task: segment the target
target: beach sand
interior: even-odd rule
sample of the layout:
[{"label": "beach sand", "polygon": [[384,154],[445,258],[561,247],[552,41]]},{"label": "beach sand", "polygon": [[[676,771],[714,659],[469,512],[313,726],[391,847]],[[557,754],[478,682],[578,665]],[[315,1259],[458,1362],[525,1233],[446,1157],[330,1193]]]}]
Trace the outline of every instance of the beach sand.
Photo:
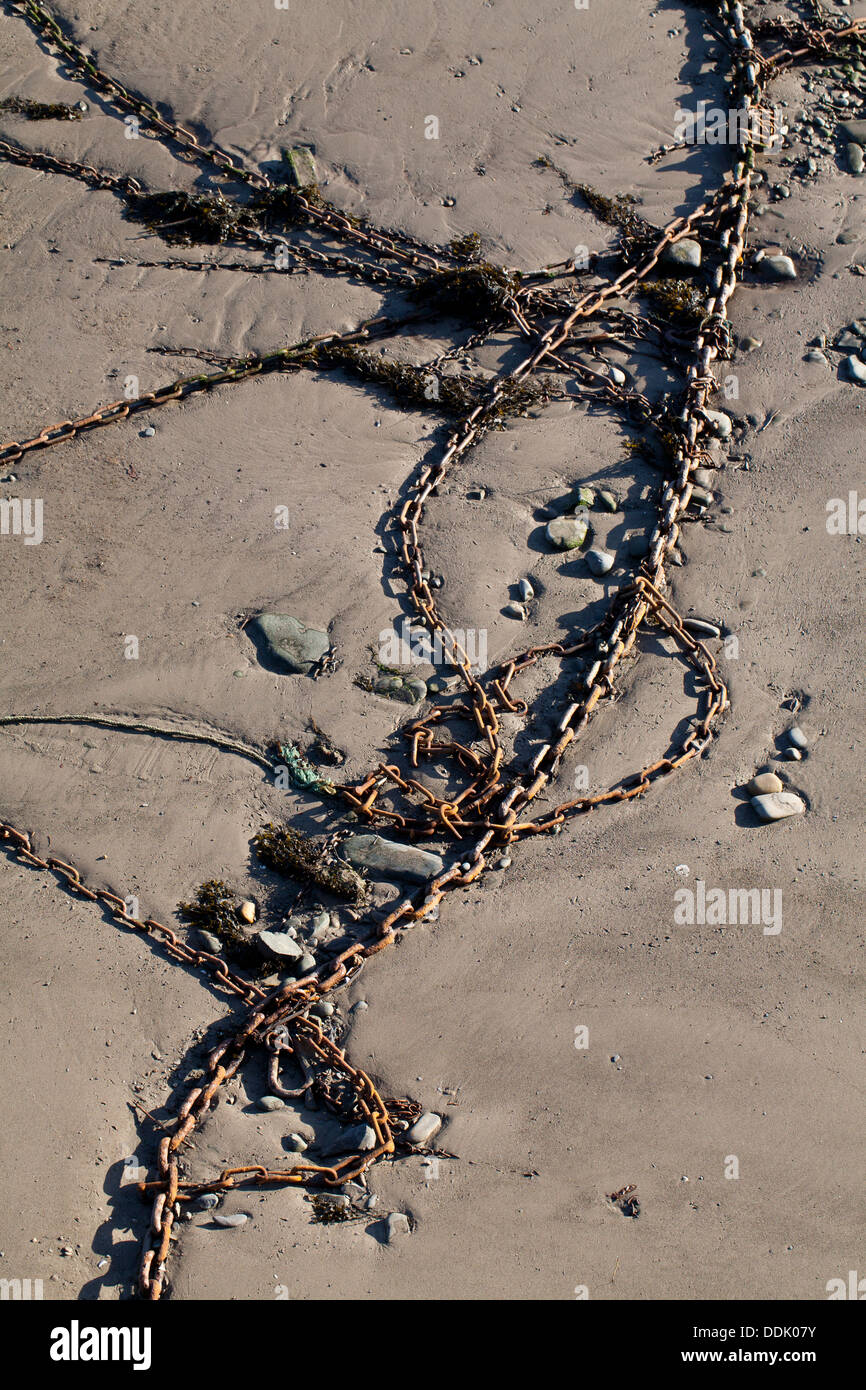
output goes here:
[{"label": "beach sand", "polygon": [[[204,1214],[183,1225],[168,1270],[174,1299],[574,1299],[819,1299],[863,1257],[853,1210],[862,1157],[862,736],[864,624],[860,536],[827,531],[827,501],[865,491],[862,392],[843,368],[803,360],[809,342],[866,315],[866,182],[826,156],[813,180],[796,178],[777,151],[761,165],[792,192],[750,223],[749,242],[795,256],[797,282],[767,283],[750,273],[730,309],[735,334],[764,344],[727,364],[740,393],[723,406],[741,423],[717,479],[713,524],[687,527],[670,594],[679,611],[723,624],[738,650],[719,659],[733,702],[707,754],[629,804],[604,808],[514,847],[511,867],[443,900],[441,915],[374,959],[341,998],[349,1054],[390,1096],[410,1095],[445,1117],[438,1170],[415,1157],[368,1173],[380,1205],[365,1222],[319,1225],[302,1190],[233,1191],[222,1208],[251,1214],[242,1229],[220,1229]],[[347,780],[392,756],[409,709],[354,685],[379,637],[401,616],[403,587],[381,525],[419,461],[447,435],[441,421],[331,373],[254,378],[24,457],[3,494],[44,498],[43,543],[3,536],[2,712],[187,719],[259,744],[306,737],[311,717],[347,755]],[[219,143],[271,171],[283,144],[311,144],[326,196],[342,208],[439,244],[477,230],[491,261],[529,269],[612,246],[615,236],[532,161],[546,154],[578,181],[640,197],[642,214],[660,225],[696,207],[724,168],[727,151],[703,147],[649,165],[644,156],[673,137],[676,108],[723,98],[697,8],[638,0],[528,8],[511,1],[351,7],[337,0],[286,13],[269,4],[61,2],[53,8],[105,68]],[[44,1280],[46,1298],[121,1298],[133,1282],[149,1211],[120,1179],[128,1155],[152,1165],[158,1133],[129,1103],[157,1113],[231,1013],[225,996],[38,872],[0,858],[3,982],[1,1273]],[[20,439],[117,398],[131,375],[145,392],[198,366],[148,349],[184,346],[242,355],[352,326],[380,309],[377,289],[338,279],[136,267],[177,253],[123,217],[119,199],[62,177],[1,164],[3,439]],[[209,748],[90,728],[41,725],[0,729],[2,818],[33,833],[34,843],[165,923],[207,878],[259,894],[270,881],[251,865],[250,838],[265,821],[305,814],[308,829],[325,822],[245,760]],[[616,417],[583,409],[575,393],[491,433],[429,502],[422,540],[451,625],[485,633],[490,663],[594,622],[605,583],[545,544],[537,510],[581,481],[614,488],[625,500],[604,538],[651,525],[659,474],[632,458]],[[73,81],[21,20],[4,14],[4,92],[90,105],[82,122],[36,124],[0,116],[0,136],[164,187],[209,186],[155,141],[126,138],[123,120]],[[687,673],[663,641],[648,639],[561,768],[545,805],[568,799],[579,764],[593,792],[664,755],[695,704]],[[306,1110],[261,1112],[265,1065],[253,1057],[195,1141],[190,1170],[199,1178],[230,1164],[286,1165],[285,1133],[318,1120]],[[240,619],[269,608],[328,630],[339,666],[320,680],[263,670]],[[782,929],[676,923],[675,893],[693,884],[782,892]],[[759,826],[740,788],[764,764],[778,768],[809,805],[806,815]],[[501,336],[476,355],[482,371],[521,360],[521,343]],[[800,68],[772,88],[789,115],[810,101]],[[538,595],[523,626],[501,611],[525,574]],[[803,762],[776,762],[780,736],[797,722],[810,742]],[[517,749],[532,756],[555,720],[545,701]],[[405,361],[425,360],[450,344],[430,336],[400,344]],[[413,1234],[387,1244],[382,1215],[409,1213]],[[633,1183],[642,1209],[632,1220],[606,1198]],[[640,388],[658,389],[658,369],[643,356],[633,367]],[[554,678],[547,666],[526,679],[532,695]],[[274,530],[277,506],[288,507],[289,531]]]}]

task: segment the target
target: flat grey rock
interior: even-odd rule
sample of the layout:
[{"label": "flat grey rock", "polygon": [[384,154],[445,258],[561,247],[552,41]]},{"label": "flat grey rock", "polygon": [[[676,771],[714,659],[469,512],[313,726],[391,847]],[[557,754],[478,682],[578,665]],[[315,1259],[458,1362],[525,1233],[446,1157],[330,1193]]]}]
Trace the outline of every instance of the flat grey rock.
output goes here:
[{"label": "flat grey rock", "polygon": [[330,649],[330,641],[326,632],[307,626],[297,618],[290,615],[270,613],[262,613],[249,624],[250,628],[261,637],[270,656],[296,673],[307,674],[313,667]]},{"label": "flat grey rock", "polygon": [[861,383],[866,383],[866,362],[862,361],[860,357],[853,354],[847,358],[847,367],[851,378]]},{"label": "flat grey rock", "polygon": [[344,842],[344,852],[352,864],[372,870],[377,870],[386,875],[423,882],[433,878],[444,870],[444,862],[440,855],[413,846],[391,841],[374,834],[354,835]]},{"label": "flat grey rock", "polygon": [[773,821],[805,813],[806,807],[801,798],[790,792],[783,791],[753,797],[751,803],[759,816],[766,821]]},{"label": "flat grey rock", "polygon": [[225,1228],[237,1228],[243,1226],[250,1219],[247,1213],[234,1213],[228,1214],[215,1212],[213,1219],[216,1224]]},{"label": "flat grey rock", "polygon": [[712,430],[721,438],[725,438],[729,437],[732,431],[732,422],[731,417],[724,412],[704,408],[703,414],[706,418]]},{"label": "flat grey rock", "polygon": [[265,930],[257,934],[256,940],[267,953],[277,958],[294,962],[300,960],[304,954],[303,948],[286,932]]},{"label": "flat grey rock", "polygon": [[842,130],[848,136],[849,140],[861,145],[866,145],[866,120],[862,119],[847,121],[841,123]]}]

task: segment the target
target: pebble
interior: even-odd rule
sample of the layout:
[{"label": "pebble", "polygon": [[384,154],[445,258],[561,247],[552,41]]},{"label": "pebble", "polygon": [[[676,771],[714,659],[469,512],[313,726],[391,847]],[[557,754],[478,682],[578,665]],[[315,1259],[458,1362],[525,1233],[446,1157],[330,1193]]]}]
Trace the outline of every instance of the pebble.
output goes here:
[{"label": "pebble", "polygon": [[615,494],[607,489],[599,492],[598,497],[599,501],[607,511],[614,513],[619,510],[619,500]]},{"label": "pebble", "polygon": [[246,900],[239,905],[238,912],[238,917],[248,924],[252,924],[256,921],[257,909],[255,902],[251,900]]},{"label": "pebble", "polygon": [[511,856],[503,855],[496,862],[496,868],[503,870],[509,868],[512,863]]},{"label": "pebble", "polygon": [[154,427],[148,425],[142,432],[142,437],[149,438],[154,437],[156,432]]},{"label": "pebble", "polygon": [[534,590],[531,583],[525,577],[519,581],[518,587],[521,599],[525,603],[531,602],[535,595]]},{"label": "pebble", "polygon": [[618,385],[624,385],[627,379],[626,374],[617,366],[611,365],[609,369],[610,378]]},{"label": "pebble", "polygon": [[313,1015],[323,1018],[331,1017],[335,1011],[335,1006],[330,1000],[322,1000],[312,1006],[310,1011]]},{"label": "pebble", "polygon": [[284,1101],[279,1097],[272,1095],[265,1095],[260,1099],[259,1104],[260,1109],[269,1112],[279,1110],[284,1108]]},{"label": "pebble", "polygon": [[515,601],[511,601],[505,607],[503,611],[508,616],[522,621],[526,619],[526,612],[522,604]]},{"label": "pebble", "polygon": [[739,345],[741,350],[748,353],[756,350],[763,346],[763,341],[752,336],[746,336],[740,339]]},{"label": "pebble", "polygon": [[808,746],[808,741],[800,726],[792,726],[787,732],[787,736],[791,744],[800,749],[806,749]]},{"label": "pebble", "polygon": [[323,911],[313,919],[311,926],[311,935],[315,936],[328,929],[331,925],[331,918],[329,912]]},{"label": "pebble", "polygon": [[257,942],[270,954],[280,959],[292,961],[299,961],[304,954],[303,950],[287,932],[263,930],[256,937]]},{"label": "pebble", "polygon": [[830,365],[824,353],[817,349],[811,349],[804,355],[804,360],[808,362],[821,365],[826,367]]},{"label": "pebble", "polygon": [[560,550],[571,550],[581,547],[587,539],[590,531],[589,522],[584,517],[560,517],[549,522],[546,528],[546,535],[549,542]]},{"label": "pebble", "polygon": [[222,949],[222,944],[219,938],[214,934],[204,930],[199,930],[198,936],[204,948],[211,954],[218,954]]},{"label": "pebble", "polygon": [[666,248],[662,256],[666,263],[687,268],[699,268],[701,264],[701,247],[698,241],[688,238],[684,238]]},{"label": "pebble", "polygon": [[745,789],[750,797],[780,792],[784,791],[784,783],[775,773],[767,772],[756,775],[748,784]]},{"label": "pebble", "polygon": [[806,807],[801,798],[792,793],[783,791],[775,793],[758,795],[752,798],[752,805],[760,817],[766,821],[773,821],[805,813]]},{"label": "pebble", "polygon": [[362,999],[357,1001],[351,1006],[353,1012],[361,1012],[366,1011],[369,1007],[368,1002]]},{"label": "pebble", "polygon": [[316,965],[316,958],[311,952],[304,952],[300,958],[298,965],[299,971],[304,974],[308,973],[315,969]]},{"label": "pebble", "polygon": [[596,576],[602,576],[610,571],[614,564],[615,557],[606,551],[599,549],[591,549],[586,554],[587,563],[592,573]]},{"label": "pebble", "polygon": [[797,278],[797,270],[791,257],[783,254],[763,256],[761,263],[772,278],[781,280]]},{"label": "pebble", "polygon": [[444,870],[444,860],[437,854],[389,840],[375,834],[363,834],[349,837],[344,844],[344,852],[352,864],[415,881],[427,881]]},{"label": "pebble", "polygon": [[591,507],[595,505],[596,495],[594,489],[587,486],[579,486],[575,491],[569,495],[569,499],[573,508],[586,507]]},{"label": "pebble", "polygon": [[850,376],[859,382],[866,383],[866,364],[857,356],[853,354],[847,358],[847,364]]},{"label": "pebble", "polygon": [[227,1228],[237,1228],[244,1225],[249,1219],[249,1215],[245,1213],[234,1213],[228,1214],[216,1212],[213,1219],[219,1226]]},{"label": "pebble", "polygon": [[708,422],[713,431],[721,438],[726,438],[730,436],[732,429],[732,422],[731,417],[724,412],[711,410],[705,408],[702,413]]},{"label": "pebble", "polygon": [[296,673],[307,674],[330,649],[330,640],[326,632],[307,626],[294,616],[265,612],[254,618],[248,626],[261,637],[270,656]]},{"label": "pebble", "polygon": [[859,352],[861,345],[859,336],[850,331],[844,331],[837,337],[835,347],[849,351]]},{"label": "pebble", "polygon": [[308,1149],[309,1145],[302,1135],[292,1132],[286,1138],[286,1144],[288,1148],[295,1152],[302,1153]]},{"label": "pebble", "polygon": [[410,1234],[411,1229],[408,1217],[403,1213],[389,1213],[386,1222],[386,1239],[389,1244],[398,1236]]},{"label": "pebble", "polygon": [[218,1206],[221,1200],[218,1194],[214,1193],[208,1193],[202,1195],[194,1201],[194,1205],[195,1209],[201,1211],[212,1210]]},{"label": "pebble", "polygon": [[852,174],[859,175],[863,173],[864,169],[864,151],[860,144],[852,142],[847,145],[846,155],[849,169]]},{"label": "pebble", "polygon": [[423,1145],[429,1142],[440,1130],[442,1126],[442,1117],[434,1112],[426,1112],[411,1126],[405,1137],[410,1144]]},{"label": "pebble", "polygon": [[793,760],[798,761],[802,760],[802,752],[797,748],[791,746],[783,750],[782,757],[786,760]]}]

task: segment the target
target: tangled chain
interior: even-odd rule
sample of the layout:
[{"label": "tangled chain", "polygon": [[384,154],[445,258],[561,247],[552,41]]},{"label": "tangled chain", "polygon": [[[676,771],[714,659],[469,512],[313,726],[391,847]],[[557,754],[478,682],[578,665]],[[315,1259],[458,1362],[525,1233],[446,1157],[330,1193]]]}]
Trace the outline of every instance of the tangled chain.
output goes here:
[{"label": "tangled chain", "polygon": [[[707,456],[702,439],[709,427],[704,411],[716,387],[712,364],[730,355],[728,308],[743,260],[756,148],[743,121],[728,181],[690,216],[673,220],[616,278],[574,300],[550,290],[549,277],[501,275],[499,296],[470,344],[484,342],[495,327],[512,324],[532,349],[516,369],[494,379],[477,405],[458,423],[438,460],[423,464],[393,522],[415,617],[446,650],[465,687],[461,701],[437,704],[407,727],[409,772],[383,762],[360,783],[335,788],[359,819],[388,826],[407,838],[445,837],[460,855],[423,889],[405,898],[350,946],[305,976],[267,992],[207,951],[193,949],[157,920],[134,917],[115,893],[86,886],[73,864],[35,854],[29,834],[0,819],[0,841],[22,864],[53,873],[68,891],[102,906],[118,924],[149,935],[175,962],[209,971],[215,983],[249,1007],[240,1027],[210,1054],[203,1078],[188,1090],[157,1150],[157,1176],[140,1187],[154,1202],[138,1278],[142,1296],[156,1301],[167,1287],[166,1266],[178,1219],[192,1199],[245,1184],[335,1186],[360,1176],[382,1156],[413,1151],[403,1136],[419,1107],[413,1102],[383,1099],[367,1074],[352,1065],[313,1009],[329,994],[353,980],[369,958],[393,943],[400,932],[431,913],[447,893],[477,881],[492,850],[530,835],[558,832],[569,817],[642,795],[654,783],[705,752],[729,697],[713,656],[667,599],[666,567],[693,499],[693,471]],[[636,291],[672,244],[707,221],[714,227],[719,252],[699,327],[693,337],[670,474],[660,491],[656,524],[638,574],[613,593],[602,620],[573,643],[530,647],[480,678],[439,610],[426,570],[419,533],[428,497],[502,415],[517,388],[543,367],[568,372],[616,408],[634,413],[651,428],[653,408],[646,399],[560,354],[580,340],[576,331],[613,301]],[[269,1051],[271,1089],[290,1096],[278,1081],[282,1055],[293,1056],[314,1070],[335,1109],[371,1127],[376,1145],[329,1165],[298,1164],[276,1170],[257,1165],[227,1168],[209,1182],[186,1181],[181,1150],[211,1110],[220,1087],[236,1074],[253,1046]],[[533,819],[528,812],[601,701],[613,698],[615,674],[648,622],[661,626],[700,677],[699,712],[674,753],[650,763],[600,794],[568,800]],[[264,250],[284,246],[300,265],[403,289],[436,275],[466,273],[468,258],[457,249],[430,248],[400,232],[381,232],[324,204],[316,189],[294,193],[293,216],[338,242],[359,247],[369,260],[355,261],[294,243],[260,226],[240,226],[234,239]],[[221,371],[182,378],[130,401],[117,401],[76,420],[65,420],[0,449],[3,464],[131,415],[260,374],[325,366],[315,349],[364,343],[431,315],[421,312],[398,318],[372,317],[350,333],[325,335],[265,355],[230,361]],[[117,109],[134,114],[150,134],[173,145],[181,158],[210,165],[222,176],[257,190],[274,190],[266,175],[240,167],[226,151],[204,142],[102,71],[36,0],[5,0],[5,9],[22,17],[64,56],[72,74],[103,93]],[[865,21],[843,26],[764,24],[768,42],[793,44],[759,57],[739,0],[717,0],[707,7],[722,28],[730,62],[733,95],[745,111],[759,110],[766,85],[776,70],[859,35]],[[506,766],[499,716],[528,712],[511,687],[521,674],[548,657],[563,662],[580,652],[586,663],[550,742],[544,744],[525,773]],[[138,181],[0,142],[0,156],[14,162],[75,177],[130,201],[143,194]],[[458,795],[441,798],[410,774],[423,759],[448,757],[456,763],[464,784]],[[205,740],[272,767],[266,754],[230,739],[209,737]],[[436,740],[435,729],[453,719],[469,725],[469,741]],[[203,736],[95,717],[90,722],[179,737]],[[0,724],[43,722],[48,716],[22,715],[0,718]],[[558,317],[542,332],[537,315]],[[59,715],[54,722],[86,722]]]}]

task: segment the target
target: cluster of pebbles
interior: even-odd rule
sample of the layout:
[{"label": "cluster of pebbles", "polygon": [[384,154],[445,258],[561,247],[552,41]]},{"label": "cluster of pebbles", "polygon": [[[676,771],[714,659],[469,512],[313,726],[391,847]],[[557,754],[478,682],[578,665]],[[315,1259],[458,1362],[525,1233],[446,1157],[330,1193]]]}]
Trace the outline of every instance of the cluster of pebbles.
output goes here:
[{"label": "cluster of pebbles", "polygon": [[[757,815],[764,821],[771,822],[802,814],[808,809],[802,798],[787,789],[781,778],[772,770],[764,770],[751,779],[745,790]],[[797,725],[786,731],[784,746],[779,753],[782,758],[789,761],[801,761],[808,749],[808,742],[804,733]]]}]

